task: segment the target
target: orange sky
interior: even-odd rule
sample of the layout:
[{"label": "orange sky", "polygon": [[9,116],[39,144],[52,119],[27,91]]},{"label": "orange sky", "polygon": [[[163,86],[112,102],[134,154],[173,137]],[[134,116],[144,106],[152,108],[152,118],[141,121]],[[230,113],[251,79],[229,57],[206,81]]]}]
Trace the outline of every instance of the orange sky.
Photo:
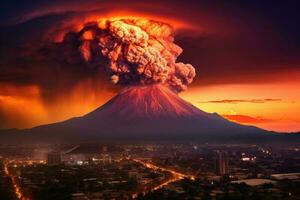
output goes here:
[{"label": "orange sky", "polygon": [[217,85],[192,88],[185,92],[179,95],[183,97],[183,98],[192,103],[196,106],[208,112],[216,112],[231,120],[245,124],[251,124],[268,130],[283,131],[300,131],[300,81],[286,81],[288,82],[283,82],[252,84],[239,84]]},{"label": "orange sky", "polygon": [[21,86],[15,86],[10,84],[6,85],[0,84],[0,113],[5,116],[1,116],[0,127],[3,128],[30,128],[39,125],[52,123],[65,120],[74,117],[83,115],[91,111],[101,105],[115,94],[109,90],[103,89],[99,90],[95,85],[95,81],[89,80],[84,80],[79,83],[72,89],[66,93],[55,97],[51,101],[47,101],[43,98],[41,89],[37,85]]}]

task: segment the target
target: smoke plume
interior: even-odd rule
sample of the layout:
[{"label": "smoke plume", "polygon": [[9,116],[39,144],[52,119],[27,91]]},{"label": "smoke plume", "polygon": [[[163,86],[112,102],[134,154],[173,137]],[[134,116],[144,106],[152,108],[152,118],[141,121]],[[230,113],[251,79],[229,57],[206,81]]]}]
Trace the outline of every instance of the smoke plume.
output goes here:
[{"label": "smoke plume", "polygon": [[144,85],[157,83],[161,83],[166,85],[177,92],[179,92],[186,89],[188,84],[190,84],[195,76],[195,70],[193,66],[189,64],[180,63],[176,63],[177,57],[182,53],[182,49],[174,43],[174,29],[169,25],[164,23],[143,19],[103,19],[97,22],[86,24],[79,34],[81,44],[79,49],[83,58],[86,62],[92,62],[98,58],[103,56],[107,59],[108,65],[108,72],[112,83],[123,85]]}]

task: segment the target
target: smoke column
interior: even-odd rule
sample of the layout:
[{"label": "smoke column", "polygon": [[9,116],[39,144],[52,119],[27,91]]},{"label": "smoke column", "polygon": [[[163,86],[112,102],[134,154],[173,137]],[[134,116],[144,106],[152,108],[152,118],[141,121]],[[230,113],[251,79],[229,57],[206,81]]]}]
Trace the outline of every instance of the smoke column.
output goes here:
[{"label": "smoke column", "polygon": [[152,20],[142,19],[102,19],[101,21],[86,24],[79,34],[81,44],[79,48],[82,56],[86,62],[91,62],[95,57],[104,56],[107,60],[108,71],[112,83],[123,85],[144,85],[158,83],[166,85],[174,91],[179,92],[186,89],[188,84],[190,84],[195,76],[195,70],[193,66],[189,64],[180,63],[176,63],[177,57],[182,53],[182,49],[178,45],[174,44],[174,30],[170,25]]}]

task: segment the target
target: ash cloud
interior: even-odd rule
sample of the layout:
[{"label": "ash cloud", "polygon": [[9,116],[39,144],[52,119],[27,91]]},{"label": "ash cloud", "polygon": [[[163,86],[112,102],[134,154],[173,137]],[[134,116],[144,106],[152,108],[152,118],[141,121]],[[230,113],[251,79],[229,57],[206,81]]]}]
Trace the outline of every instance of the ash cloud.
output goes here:
[{"label": "ash cloud", "polygon": [[90,62],[98,57],[104,56],[108,62],[107,69],[112,83],[122,85],[144,85],[158,83],[165,84],[175,91],[179,92],[186,89],[188,85],[192,82],[196,74],[193,66],[189,64],[185,64],[181,62],[177,63],[175,59],[182,53],[182,49],[174,43],[174,32],[172,27],[167,24],[150,20],[142,19],[123,19],[109,20],[103,19],[97,22],[88,24],[80,31],[79,35],[82,45],[78,48],[86,62]]}]

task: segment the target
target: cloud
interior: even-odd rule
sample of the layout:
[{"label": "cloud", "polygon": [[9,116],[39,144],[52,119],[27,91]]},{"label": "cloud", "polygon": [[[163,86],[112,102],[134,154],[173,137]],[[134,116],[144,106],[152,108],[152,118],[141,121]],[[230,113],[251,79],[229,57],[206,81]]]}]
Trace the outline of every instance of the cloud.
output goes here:
[{"label": "cloud", "polygon": [[77,40],[71,42],[79,41],[81,45],[79,48],[84,59],[88,63],[98,58],[106,57],[109,62],[107,69],[114,84],[127,85],[144,85],[156,83],[160,83],[165,85],[178,92],[186,89],[187,85],[191,83],[196,74],[193,66],[189,64],[185,64],[181,62],[176,62],[177,57],[181,54],[183,50],[179,46],[174,43],[174,32],[172,26],[164,23],[143,18],[134,18],[113,19],[104,19],[90,23],[82,28],[77,35]]},{"label": "cloud", "polygon": [[245,115],[221,115],[224,117],[229,120],[240,123],[249,124],[255,124],[268,123],[273,122],[276,120],[261,117],[257,116],[259,117],[253,117]]},{"label": "cloud", "polygon": [[202,101],[199,103],[227,103],[231,104],[244,103],[262,103],[275,102],[279,102],[283,100],[281,99],[277,99],[268,98],[264,99],[228,99],[218,100]]}]

